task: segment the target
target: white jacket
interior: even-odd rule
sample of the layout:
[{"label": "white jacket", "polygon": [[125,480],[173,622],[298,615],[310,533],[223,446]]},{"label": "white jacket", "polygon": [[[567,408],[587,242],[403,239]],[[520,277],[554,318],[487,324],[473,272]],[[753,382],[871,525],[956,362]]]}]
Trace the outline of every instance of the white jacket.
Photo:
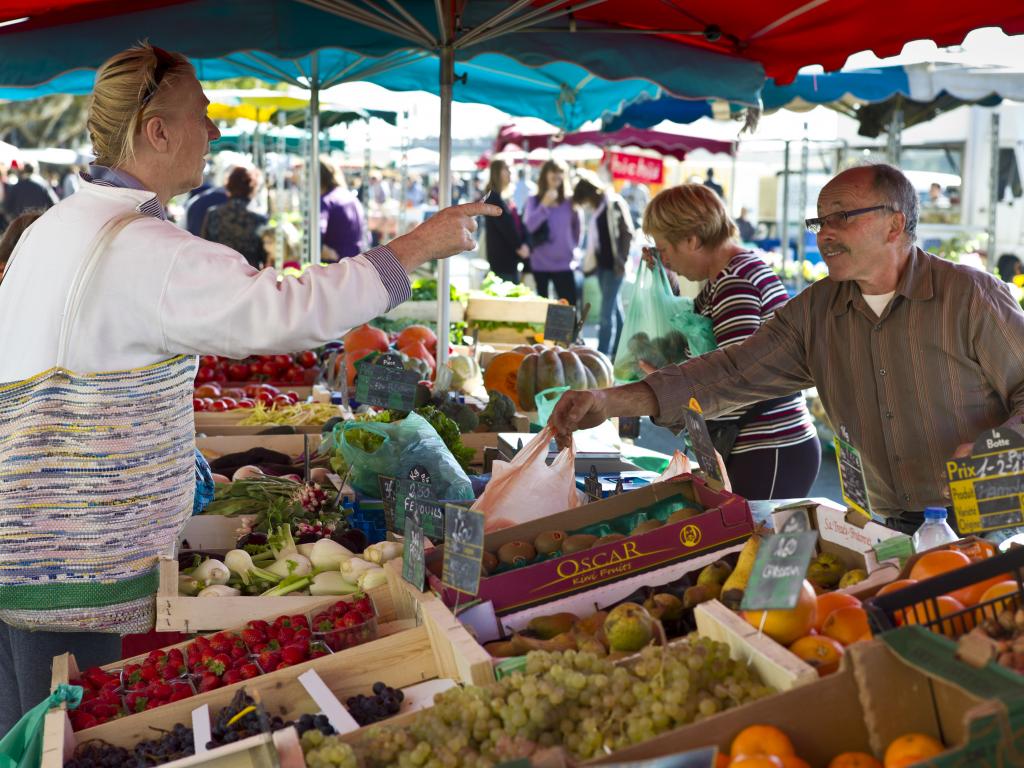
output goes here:
[{"label": "white jacket", "polygon": [[[346,330],[382,314],[409,295],[408,280],[394,256],[385,248],[307,271],[303,277],[278,280],[275,269],[256,271],[233,249],[202,240],[168,222],[147,216],[126,226],[100,260],[80,306],[79,319],[71,334],[65,367],[79,373],[114,371],[150,365],[178,354],[217,354],[233,358],[307,349],[340,337]],[[0,383],[21,380],[55,366],[61,317],[76,269],[102,224],[119,214],[152,200],[152,192],[82,183],[80,191],[46,212],[29,230],[0,287]],[[390,296],[381,276],[393,287]]]}]

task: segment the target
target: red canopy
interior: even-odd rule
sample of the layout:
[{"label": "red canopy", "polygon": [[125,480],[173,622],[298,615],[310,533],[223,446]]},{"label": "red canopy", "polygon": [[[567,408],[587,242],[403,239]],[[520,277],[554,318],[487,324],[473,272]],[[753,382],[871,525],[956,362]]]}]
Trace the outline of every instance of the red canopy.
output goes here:
[{"label": "red canopy", "polygon": [[728,142],[627,127],[615,132],[585,131],[560,135],[552,133],[521,133],[514,123],[501,127],[495,143],[495,151],[499,152],[508,145],[515,145],[527,150],[562,144],[574,145],[619,146],[631,146],[655,150],[661,154],[683,160],[688,152],[701,148],[712,153],[734,154],[734,142]]},{"label": "red canopy", "polygon": [[[958,45],[971,30],[991,26],[1001,27],[1006,34],[1024,34],[1024,4],[1018,0],[973,0],[969,2],[937,2],[933,0],[687,0],[607,0],[573,12],[572,27],[582,35],[588,28],[656,30],[666,38],[761,62],[767,74],[781,84],[790,82],[802,66],[820,64],[828,71],[841,69],[850,54],[869,49],[880,57],[897,55],[908,40],[931,39],[939,46]],[[573,33],[564,16],[552,17],[542,26],[565,29],[566,34]],[[533,0],[534,7],[548,5],[548,0]]]}]

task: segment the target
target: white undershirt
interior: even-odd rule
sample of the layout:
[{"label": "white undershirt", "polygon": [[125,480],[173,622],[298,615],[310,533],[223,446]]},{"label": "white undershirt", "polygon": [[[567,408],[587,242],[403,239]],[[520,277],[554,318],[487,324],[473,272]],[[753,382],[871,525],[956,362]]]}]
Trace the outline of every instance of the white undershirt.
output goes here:
[{"label": "white undershirt", "polygon": [[895,291],[892,291],[885,294],[873,295],[862,294],[865,301],[875,314],[880,317],[891,300],[894,297]]}]

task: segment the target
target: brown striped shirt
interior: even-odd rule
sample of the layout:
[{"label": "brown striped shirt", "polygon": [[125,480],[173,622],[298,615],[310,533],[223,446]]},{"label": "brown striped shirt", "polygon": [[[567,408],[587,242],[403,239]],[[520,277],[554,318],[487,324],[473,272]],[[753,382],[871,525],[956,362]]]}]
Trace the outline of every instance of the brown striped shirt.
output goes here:
[{"label": "brown striped shirt", "polygon": [[660,405],[659,423],[676,426],[690,397],[695,396],[709,418],[730,409],[816,386],[833,428],[846,427],[851,442],[861,453],[873,511],[888,516],[949,503],[944,464],[960,443],[972,443],[982,431],[1003,425],[1024,425],[1024,314],[1003,283],[987,273],[951,263],[915,248],[881,319],[868,307],[856,283],[822,280],[789,301],[772,319],[746,341],[647,376]]}]

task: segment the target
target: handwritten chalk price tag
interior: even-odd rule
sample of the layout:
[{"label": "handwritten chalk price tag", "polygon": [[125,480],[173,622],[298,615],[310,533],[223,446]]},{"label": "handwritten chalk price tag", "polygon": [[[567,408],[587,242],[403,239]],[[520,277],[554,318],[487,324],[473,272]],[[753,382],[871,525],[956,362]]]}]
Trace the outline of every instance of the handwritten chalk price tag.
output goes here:
[{"label": "handwritten chalk price tag", "polygon": [[983,433],[976,442],[969,458],[951,460],[947,462],[947,476],[958,528],[962,535],[1024,525],[1024,435],[1012,428],[998,428]]},{"label": "handwritten chalk price tag", "polygon": [[577,318],[575,306],[559,304],[548,304],[544,330],[544,340],[572,344],[576,339],[576,324]]},{"label": "handwritten chalk price tag", "polygon": [[701,409],[696,399],[691,398],[689,406],[683,413],[684,424],[687,431],[693,452],[709,486],[716,490],[723,490],[724,482],[715,449],[712,441]]},{"label": "handwritten chalk price tag", "polygon": [[402,573],[403,579],[415,587],[417,591],[423,591],[425,575],[425,563],[424,540],[423,532],[414,515],[408,515],[405,519],[403,546],[403,554]]},{"label": "handwritten chalk price tag", "polygon": [[397,485],[396,478],[382,475],[378,475],[378,484],[384,510],[387,530],[395,532],[399,529],[396,526],[395,513],[397,489]]},{"label": "handwritten chalk price tag", "polygon": [[397,368],[388,356],[384,356],[379,364],[363,361],[357,363],[358,375],[356,385],[356,400],[363,404],[403,411],[411,411],[415,408],[417,387],[420,376],[417,372],[404,370],[399,364]]},{"label": "handwritten chalk price tag", "polygon": [[398,499],[397,508],[403,521],[411,515],[415,515],[416,522],[420,527],[424,535],[433,540],[441,540],[444,536],[444,505],[431,497],[432,490],[429,484],[411,480],[399,480],[398,485]]},{"label": "handwritten chalk price tag", "polygon": [[796,606],[814,550],[818,535],[815,531],[780,534],[763,538],[740,606],[744,610],[792,609]]},{"label": "handwritten chalk price tag", "polygon": [[478,593],[484,540],[484,517],[482,513],[459,505],[448,504],[445,509],[444,552],[442,582],[449,587],[470,595]]},{"label": "handwritten chalk price tag", "polygon": [[845,425],[841,425],[839,434],[835,435],[834,442],[839,472],[841,493],[843,500],[849,507],[867,518],[871,519],[871,510],[866,481],[864,474],[860,453],[852,444]]}]

